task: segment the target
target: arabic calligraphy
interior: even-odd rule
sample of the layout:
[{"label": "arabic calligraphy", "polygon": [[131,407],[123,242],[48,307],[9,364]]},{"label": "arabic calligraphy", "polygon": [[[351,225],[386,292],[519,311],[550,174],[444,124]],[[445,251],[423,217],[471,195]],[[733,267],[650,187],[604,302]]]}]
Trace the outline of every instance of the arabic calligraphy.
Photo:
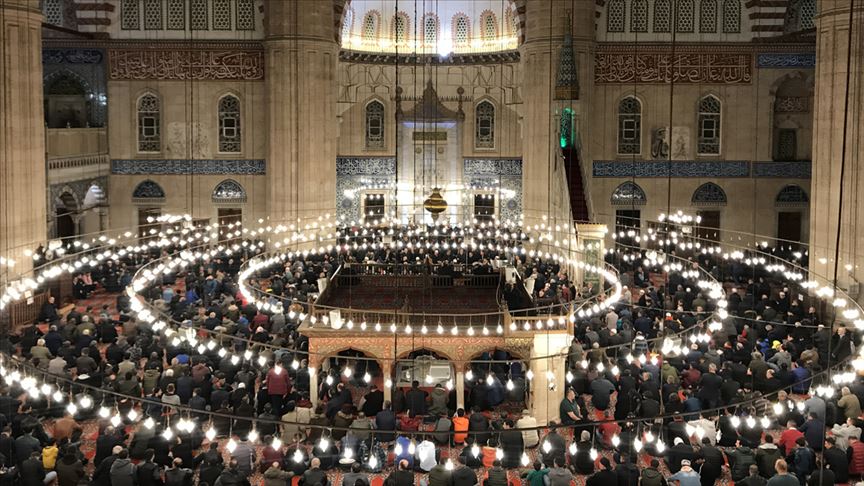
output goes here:
[{"label": "arabic calligraphy", "polygon": [[222,50],[169,50],[149,49],[135,50],[113,49],[109,51],[110,80],[140,80],[153,79],[166,80],[170,79],[181,80],[264,80],[264,52],[256,51]]},{"label": "arabic calligraphy", "polygon": [[730,54],[688,53],[676,54],[673,61],[671,54],[659,53],[643,53],[636,55],[628,53],[596,53],[595,58],[595,82],[600,83],[667,83],[674,80],[675,83],[748,84],[752,79],[752,56],[747,53],[738,53]]}]

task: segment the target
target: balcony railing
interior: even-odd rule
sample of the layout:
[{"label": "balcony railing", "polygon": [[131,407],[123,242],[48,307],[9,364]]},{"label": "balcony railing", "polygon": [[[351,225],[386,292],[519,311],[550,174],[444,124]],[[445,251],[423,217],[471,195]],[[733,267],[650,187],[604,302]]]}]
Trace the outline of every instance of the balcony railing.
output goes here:
[{"label": "balcony railing", "polygon": [[71,157],[67,157],[51,159],[48,160],[48,171],[67,169],[75,169],[101,165],[107,168],[109,163],[109,158],[108,154],[94,154],[92,155],[86,155]]}]

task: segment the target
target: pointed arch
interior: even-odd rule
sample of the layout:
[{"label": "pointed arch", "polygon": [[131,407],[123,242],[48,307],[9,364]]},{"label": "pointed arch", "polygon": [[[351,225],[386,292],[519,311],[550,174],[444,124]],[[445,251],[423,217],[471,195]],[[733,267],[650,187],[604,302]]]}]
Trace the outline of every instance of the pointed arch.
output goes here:
[{"label": "pointed arch", "polygon": [[385,108],[383,103],[377,99],[373,99],[366,104],[364,113],[365,117],[365,145],[367,149],[383,149],[385,146]]},{"label": "pointed arch", "polygon": [[218,151],[222,153],[240,153],[242,149],[241,110],[241,103],[239,97],[230,93],[220,97],[217,104],[218,114]]},{"label": "pointed arch", "polygon": [[159,184],[152,180],[148,179],[137,184],[133,191],[132,196],[133,202],[146,203],[153,203],[164,202],[166,197],[165,191]]},{"label": "pointed arch", "polygon": [[623,155],[635,155],[641,153],[641,127],[642,105],[641,101],[633,95],[624,98],[619,102],[618,109],[618,154]]},{"label": "pointed arch", "polygon": [[479,102],[475,108],[475,148],[484,149],[493,149],[495,146],[495,123],[496,109],[494,105],[490,100],[486,99]]},{"label": "pointed arch", "polygon": [[809,203],[809,197],[806,191],[800,186],[796,184],[790,184],[783,187],[778,193],[775,199],[775,206],[780,207],[806,207]]},{"label": "pointed arch", "polygon": [[611,198],[611,204],[614,206],[641,206],[647,204],[647,197],[643,189],[637,184],[631,181],[626,181],[618,186],[613,192]]},{"label": "pointed arch", "polygon": [[438,17],[434,13],[430,12],[424,15],[422,24],[423,40],[423,44],[427,47],[436,47],[439,37],[440,27]]},{"label": "pointed arch", "polygon": [[466,14],[460,12],[460,13],[455,14],[452,20],[452,37],[453,45],[457,47],[465,47],[470,45],[471,39],[471,22],[469,18]]},{"label": "pointed arch", "polygon": [[[723,0],[722,9],[723,33],[739,33],[741,30],[741,7],[740,0]],[[813,11],[815,14],[815,6]],[[811,28],[812,26],[812,19],[811,21]]]},{"label": "pointed arch", "polygon": [[722,105],[720,99],[711,93],[701,98],[698,105],[697,126],[697,154],[702,155],[719,155],[721,146],[721,125]]},{"label": "pointed arch", "polygon": [[373,43],[379,40],[381,20],[380,14],[377,11],[373,10],[367,12],[364,16],[361,35],[363,41],[367,43]]},{"label": "pointed arch", "polygon": [[677,8],[675,17],[676,27],[676,32],[681,33],[690,33],[694,32],[694,21],[695,7],[694,0],[677,0],[676,5]]},{"label": "pointed arch", "polygon": [[215,186],[211,196],[212,203],[245,203],[247,200],[247,195],[245,190],[241,184],[235,180],[231,179],[225,179]]},{"label": "pointed arch", "polygon": [[614,33],[622,33],[625,29],[626,7],[624,0],[610,0],[607,6],[607,32]]},{"label": "pointed arch", "polygon": [[699,33],[716,33],[717,29],[717,0],[701,0],[699,8]]},{"label": "pointed arch", "polygon": [[654,0],[653,22],[654,20],[653,29],[653,33],[667,33],[671,32],[672,4],[672,0]]},{"label": "pointed arch", "polygon": [[409,43],[410,31],[410,19],[407,13],[401,11],[394,14],[394,15],[391,25],[391,39],[396,45],[403,46],[407,45]]},{"label": "pointed arch", "polygon": [[703,184],[696,189],[692,195],[691,202],[694,206],[725,206],[727,203],[727,197],[725,191],[718,185],[712,182],[708,182]]},{"label": "pointed arch", "polygon": [[494,12],[490,10],[485,10],[480,17],[480,31],[482,40],[486,42],[490,42],[499,38],[499,28],[497,18]]},{"label": "pointed arch", "polygon": [[639,33],[648,32],[648,19],[649,13],[648,0],[633,0],[631,8],[630,31]]}]

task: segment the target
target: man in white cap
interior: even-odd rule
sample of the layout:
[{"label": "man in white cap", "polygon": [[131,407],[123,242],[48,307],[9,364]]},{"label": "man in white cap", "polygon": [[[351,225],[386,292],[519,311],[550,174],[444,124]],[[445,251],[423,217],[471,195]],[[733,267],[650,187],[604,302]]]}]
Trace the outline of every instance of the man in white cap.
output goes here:
[{"label": "man in white cap", "polygon": [[681,468],[678,472],[667,478],[667,482],[678,481],[680,486],[701,486],[700,474],[692,469],[690,460],[685,459],[681,461]]}]

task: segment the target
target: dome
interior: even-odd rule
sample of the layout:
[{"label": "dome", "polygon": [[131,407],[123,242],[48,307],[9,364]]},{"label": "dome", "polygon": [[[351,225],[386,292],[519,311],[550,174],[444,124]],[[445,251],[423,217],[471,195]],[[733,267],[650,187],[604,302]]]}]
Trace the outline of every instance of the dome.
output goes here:
[{"label": "dome", "polygon": [[439,55],[498,52],[516,49],[518,44],[518,17],[511,1],[491,0],[458,1],[452,0],[419,0],[415,2],[390,0],[351,0],[345,8],[341,33],[342,49],[373,52]]}]

